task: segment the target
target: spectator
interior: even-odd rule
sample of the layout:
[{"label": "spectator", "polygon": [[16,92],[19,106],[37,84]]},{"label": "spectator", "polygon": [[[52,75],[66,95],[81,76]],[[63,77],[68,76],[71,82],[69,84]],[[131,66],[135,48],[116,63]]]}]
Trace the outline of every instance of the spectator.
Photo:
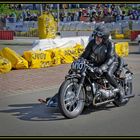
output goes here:
[{"label": "spectator", "polygon": [[22,10],[22,4],[18,4],[17,8],[18,10]]},{"label": "spectator", "polygon": [[82,9],[80,8],[78,12],[78,21],[80,21],[80,17],[82,16]]},{"label": "spectator", "polygon": [[18,22],[23,22],[23,17],[21,13],[17,19]]},{"label": "spectator", "polygon": [[33,4],[33,10],[34,10],[38,9],[36,8],[36,4]]},{"label": "spectator", "polygon": [[27,15],[26,10],[23,10],[22,15],[24,21],[27,17]]},{"label": "spectator", "polygon": [[82,10],[82,16],[86,16],[87,15],[87,11],[84,7]]},{"label": "spectator", "polygon": [[27,14],[27,16],[25,20],[28,21],[30,20],[31,14],[28,8],[26,12]]},{"label": "spectator", "polygon": [[17,19],[15,12],[11,12],[13,13],[10,15],[10,21],[13,23],[17,22],[16,21],[16,17]]},{"label": "spectator", "polygon": [[121,20],[124,20],[125,15],[125,11],[122,11]]},{"label": "spectator", "polygon": [[74,21],[78,21],[78,16],[79,18],[78,13],[79,15],[78,11],[75,11],[74,17]]}]

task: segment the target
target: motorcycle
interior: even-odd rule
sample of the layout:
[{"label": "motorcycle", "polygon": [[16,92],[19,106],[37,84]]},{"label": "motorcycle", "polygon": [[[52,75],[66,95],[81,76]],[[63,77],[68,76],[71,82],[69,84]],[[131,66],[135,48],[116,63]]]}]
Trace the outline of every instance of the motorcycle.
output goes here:
[{"label": "motorcycle", "polygon": [[[69,74],[65,76],[65,80],[64,81],[61,85],[58,92],[55,96],[57,100],[59,109],[63,116],[70,119],[74,118],[81,114],[85,106],[86,107],[91,106],[92,104],[93,108],[99,106],[105,106],[110,103],[112,103],[116,106],[121,106],[126,104],[130,101],[128,100],[136,95],[132,94],[133,84],[132,86],[133,73],[128,69],[128,65],[120,61],[119,66],[119,70],[117,70],[114,76],[118,83],[123,89],[124,95],[123,99],[124,97],[123,103],[120,99],[120,94],[113,92],[113,88],[109,83],[104,76],[105,75],[99,75],[99,74],[95,72],[96,68],[95,66],[88,61],[84,59],[79,59],[74,61],[71,65],[71,67],[68,73]],[[50,99],[48,105],[52,102],[52,99]]]}]

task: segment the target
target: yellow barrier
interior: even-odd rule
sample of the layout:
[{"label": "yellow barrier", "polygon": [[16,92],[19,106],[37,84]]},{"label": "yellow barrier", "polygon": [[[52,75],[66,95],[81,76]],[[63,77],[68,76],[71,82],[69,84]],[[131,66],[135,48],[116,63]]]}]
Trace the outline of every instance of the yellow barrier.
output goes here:
[{"label": "yellow barrier", "polygon": [[2,50],[0,50],[0,56],[2,56]]},{"label": "yellow barrier", "polygon": [[77,53],[76,57],[78,57],[76,59],[82,54],[84,50],[84,46],[83,46],[80,44],[75,44],[77,45],[73,47],[76,49],[76,55]]},{"label": "yellow barrier", "polygon": [[71,63],[75,60],[78,59],[78,58],[84,49],[84,47],[82,45],[78,44],[76,46],[68,48],[62,48],[60,49],[61,63]]},{"label": "yellow barrier", "polygon": [[115,39],[124,39],[124,34],[115,34]]},{"label": "yellow barrier", "polygon": [[11,62],[12,66],[12,68],[19,69],[23,69],[28,68],[28,62],[22,57],[13,50],[9,49],[11,48],[5,47],[7,48],[3,48],[1,52],[2,57],[6,58]]},{"label": "yellow barrier", "polygon": [[53,16],[51,16],[53,15],[49,13],[48,15],[47,13],[47,24],[46,28],[47,32],[47,38],[55,38],[56,37],[57,27],[57,22],[55,21]]},{"label": "yellow barrier", "polygon": [[[23,58],[18,54],[14,51],[7,47],[8,48],[3,48],[0,52],[0,73],[7,72],[11,70],[11,66],[12,67],[16,69],[21,69],[30,67],[31,68],[43,68],[51,66],[54,66],[67,63],[71,63],[79,57],[84,50],[84,48],[82,45],[78,44],[77,45],[73,47],[63,48],[57,48],[51,49],[44,51],[24,51]],[[121,57],[123,57],[128,56],[129,52],[129,46],[128,42],[120,42],[115,44],[115,50],[117,54]],[[4,59],[7,58],[8,60]],[[5,58],[2,58],[3,57]]]},{"label": "yellow barrier", "polygon": [[55,38],[57,30],[57,22],[55,21],[53,16],[51,16],[53,15],[49,13],[45,13],[39,17],[38,20],[38,30],[39,38],[42,39],[51,38]]},{"label": "yellow barrier", "polygon": [[48,67],[52,65],[52,60],[51,56],[52,52],[49,50],[45,51],[24,51],[23,57],[28,61],[30,69],[31,68],[43,68]]},{"label": "yellow barrier", "polygon": [[82,45],[78,44],[76,46],[67,48],[57,48],[51,49],[44,51],[24,51],[23,57],[28,61],[30,69],[31,68],[42,68],[52,66],[60,65],[61,63],[63,64],[67,63],[71,63],[76,59],[77,59],[82,52],[83,52],[84,48]]},{"label": "yellow barrier", "polygon": [[117,54],[121,57],[123,57],[128,56],[129,52],[129,46],[128,42],[118,42],[120,43],[116,43],[115,46],[115,50]]},{"label": "yellow barrier", "polygon": [[126,39],[130,39],[131,37],[131,30],[127,29],[125,29],[124,32],[124,38]]},{"label": "yellow barrier", "polygon": [[52,60],[52,66],[60,65],[61,63],[60,49],[58,48],[54,48],[56,49],[52,49],[52,56],[51,54]]},{"label": "yellow barrier", "polygon": [[0,75],[2,73],[6,73],[10,71],[12,67],[11,62],[7,59],[1,56],[0,57]]},{"label": "yellow barrier", "polygon": [[65,64],[66,63],[72,63],[74,60],[73,55],[72,57],[71,50],[68,48],[64,49],[61,49],[60,52],[61,59],[61,63]]}]

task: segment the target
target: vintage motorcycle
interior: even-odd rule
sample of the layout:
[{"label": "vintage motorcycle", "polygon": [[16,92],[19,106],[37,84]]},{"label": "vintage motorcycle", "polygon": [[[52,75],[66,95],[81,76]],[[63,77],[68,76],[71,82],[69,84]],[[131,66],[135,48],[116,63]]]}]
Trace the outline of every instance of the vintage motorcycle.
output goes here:
[{"label": "vintage motorcycle", "polygon": [[82,59],[75,60],[71,65],[71,67],[68,73],[68,75],[66,75],[65,80],[60,87],[57,96],[58,106],[63,116],[64,116],[69,119],[74,118],[81,114],[85,106],[86,107],[91,106],[92,104],[93,108],[99,106],[105,106],[110,103],[112,103],[116,106],[120,106],[124,105],[128,103],[130,98],[134,97],[134,93],[133,95],[132,92],[133,84],[132,86],[133,73],[128,69],[128,65],[126,64],[120,58],[118,69],[114,75],[118,83],[122,86],[124,94],[124,98],[123,103],[120,99],[119,94],[113,92],[113,88],[105,78],[103,75],[100,75],[95,72],[96,67],[88,61],[82,58]]}]

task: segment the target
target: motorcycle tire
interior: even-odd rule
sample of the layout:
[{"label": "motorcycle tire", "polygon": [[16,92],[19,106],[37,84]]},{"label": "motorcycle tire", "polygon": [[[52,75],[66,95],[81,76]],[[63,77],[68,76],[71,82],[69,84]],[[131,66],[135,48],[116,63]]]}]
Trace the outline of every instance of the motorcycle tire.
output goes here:
[{"label": "motorcycle tire", "polygon": [[79,100],[77,100],[75,99],[76,95],[76,92],[79,86],[78,79],[67,79],[69,80],[65,80],[60,87],[58,94],[58,104],[60,111],[62,114],[64,116],[69,119],[75,118],[76,117],[81,114],[84,108],[85,100],[85,91],[83,87],[81,90],[79,96]]},{"label": "motorcycle tire", "polygon": [[[118,97],[114,102],[113,100],[113,104],[118,107],[121,106],[125,105],[129,102],[129,98],[126,98],[122,103],[119,99]],[[129,95],[127,94],[131,95],[132,93],[133,86],[131,81],[128,86],[129,90],[129,94],[128,92],[125,92],[125,95]]]}]

